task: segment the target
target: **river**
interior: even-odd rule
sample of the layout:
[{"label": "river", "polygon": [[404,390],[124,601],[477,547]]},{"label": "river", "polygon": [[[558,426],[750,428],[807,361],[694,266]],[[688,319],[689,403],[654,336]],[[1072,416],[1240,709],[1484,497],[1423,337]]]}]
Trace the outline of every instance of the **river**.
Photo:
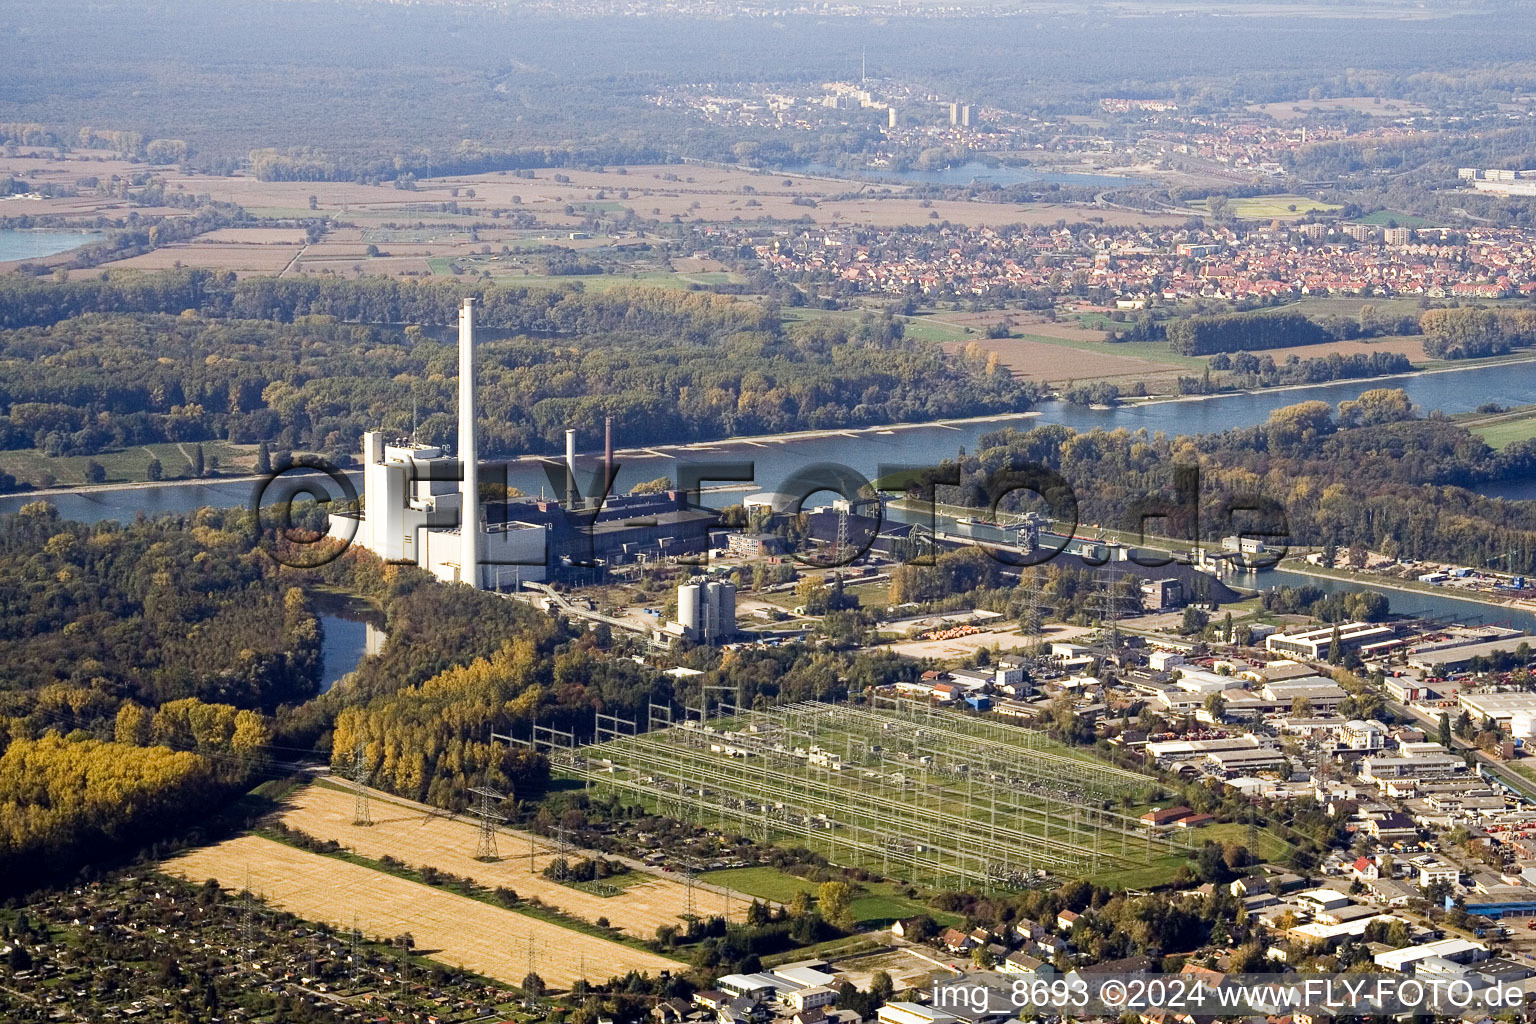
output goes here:
[{"label": "river", "polygon": [[1284,569],[1270,569],[1257,572],[1237,574],[1227,579],[1228,583],[1237,587],[1266,590],[1281,586],[1314,586],[1327,593],[1369,591],[1382,593],[1388,598],[1392,613],[1420,617],[1449,617],[1462,624],[1476,623],[1506,625],[1529,632],[1536,632],[1536,615],[1529,611],[1444,595],[1398,589],[1380,585],[1370,586],[1331,577],[1316,576]]},{"label": "river", "polygon": [[364,656],[381,652],[385,639],[383,614],[367,603],[349,595],[321,591],[314,596],[314,609],[322,628],[321,659],[321,692],[327,692],[344,677],[353,671]]},{"label": "river", "polygon": [[[1032,423],[1058,423],[1080,430],[1125,428],[1180,434],[1211,432],[1259,424],[1276,408],[1316,399],[1336,404],[1377,387],[1402,388],[1421,409],[1454,413],[1470,411],[1488,401],[1512,406],[1528,402],[1533,363],[1488,365],[1461,370],[1269,390],[1232,395],[1126,405],[1095,410],[1060,402],[1046,402],[1032,414],[821,433],[793,434],[621,451],[617,491],[663,476],[676,479],[678,466],[689,462],[752,461],[757,488],[773,490],[796,471],[820,462],[846,465],[873,479],[883,467],[932,466],[963,448],[974,452],[982,435],[1010,425],[1022,427]],[[104,520],[131,521],[137,514],[186,513],[203,506],[226,507],[250,504],[254,482],[239,480],[193,484],[167,483],[128,488],[62,493],[46,497],[65,518],[89,522]],[[529,495],[560,493],[564,482],[552,485],[535,460],[523,459],[509,464],[507,483]],[[11,514],[36,496],[13,495],[0,498],[0,515]],[[589,451],[598,440],[595,431],[583,439]],[[595,467],[597,460],[584,456],[584,464]],[[1507,482],[1499,487],[1536,486]],[[331,486],[333,496],[342,497],[339,487]],[[355,488],[361,486],[357,473],[352,474]]]}]

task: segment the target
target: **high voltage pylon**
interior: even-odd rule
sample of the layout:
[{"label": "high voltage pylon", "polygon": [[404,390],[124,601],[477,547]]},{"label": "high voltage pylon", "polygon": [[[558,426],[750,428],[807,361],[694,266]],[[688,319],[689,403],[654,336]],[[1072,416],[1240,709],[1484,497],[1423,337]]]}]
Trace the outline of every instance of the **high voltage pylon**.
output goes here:
[{"label": "high voltage pylon", "polygon": [[1025,593],[1025,612],[1024,617],[1025,635],[1031,642],[1030,647],[1038,647],[1044,634],[1044,617],[1042,583],[1040,575],[1032,570],[1025,570],[1021,579]]},{"label": "high voltage pylon", "polygon": [[481,861],[494,861],[499,859],[496,835],[497,825],[507,820],[506,816],[493,809],[505,799],[504,795],[489,787],[475,787],[469,791],[479,798],[477,805],[471,812],[479,819],[477,848],[475,858]]},{"label": "high voltage pylon", "polygon": [[568,876],[570,864],[569,859],[573,848],[570,838],[570,830],[563,826],[557,826],[554,831],[557,844],[557,850],[555,859],[553,863],[557,881],[564,882]]},{"label": "high voltage pylon", "polygon": [[1118,650],[1121,639],[1119,625],[1122,610],[1119,603],[1125,598],[1120,592],[1127,574],[1123,568],[1106,566],[1098,570],[1099,593],[1098,597],[1100,618],[1107,645],[1113,650]]},{"label": "high voltage pylon", "polygon": [[696,873],[695,866],[690,862],[687,867],[685,877],[686,887],[685,910],[683,918],[691,923],[696,919]]},{"label": "high voltage pylon", "polygon": [[372,824],[368,790],[369,774],[366,763],[365,745],[359,742],[355,749],[350,778],[354,789],[354,826],[368,826]]}]

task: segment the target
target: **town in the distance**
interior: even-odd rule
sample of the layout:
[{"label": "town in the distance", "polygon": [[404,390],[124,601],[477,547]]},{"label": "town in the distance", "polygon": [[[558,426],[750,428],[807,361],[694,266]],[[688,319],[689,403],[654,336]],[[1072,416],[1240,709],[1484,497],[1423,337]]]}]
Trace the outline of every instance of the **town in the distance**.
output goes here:
[{"label": "town in the distance", "polygon": [[184,1024],[1247,1024],[1519,1021],[1536,985],[1536,41],[1536,22],[1513,0],[1138,0],[1090,6],[1008,0],[654,0],[54,4],[46,12],[1,0],[0,297],[0,1022]]}]

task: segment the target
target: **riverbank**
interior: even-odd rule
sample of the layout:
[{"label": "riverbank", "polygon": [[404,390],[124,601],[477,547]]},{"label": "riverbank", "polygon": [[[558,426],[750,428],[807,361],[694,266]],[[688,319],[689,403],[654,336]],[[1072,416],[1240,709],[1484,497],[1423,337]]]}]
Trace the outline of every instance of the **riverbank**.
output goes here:
[{"label": "riverbank", "polygon": [[27,499],[35,498],[44,499],[52,496],[75,495],[155,488],[195,487],[231,483],[249,482],[254,483],[267,478],[261,475],[222,475],[198,478],[152,481],[121,481],[112,483],[58,486],[31,490],[18,490],[3,497]]},{"label": "riverbank", "polygon": [[1527,352],[1476,360],[1454,361],[1439,361],[1408,372],[1371,377],[1349,378],[1330,381],[1289,384],[1229,390],[1205,395],[1155,395],[1120,400],[1122,405],[1148,406],[1182,402],[1205,401],[1231,397],[1263,395],[1330,386],[1416,379],[1438,374],[1462,372],[1493,366],[1536,363],[1536,355]]},{"label": "riverbank", "polygon": [[1416,581],[1393,578],[1384,581],[1379,575],[1335,568],[1331,569],[1309,563],[1302,558],[1284,559],[1276,568],[1296,574],[1358,585],[1362,588],[1428,595],[1443,599],[1478,603],[1492,607],[1525,612],[1536,612],[1536,602],[1500,598],[1476,591],[1446,588]]}]

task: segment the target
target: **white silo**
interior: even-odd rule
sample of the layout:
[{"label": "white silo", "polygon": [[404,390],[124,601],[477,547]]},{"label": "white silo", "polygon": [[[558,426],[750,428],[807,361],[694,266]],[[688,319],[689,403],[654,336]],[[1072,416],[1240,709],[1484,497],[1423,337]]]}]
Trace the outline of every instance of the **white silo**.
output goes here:
[{"label": "white silo", "polygon": [[692,635],[696,635],[700,628],[700,607],[701,589],[699,584],[690,583],[679,586],[677,594],[677,622],[681,625]]}]

